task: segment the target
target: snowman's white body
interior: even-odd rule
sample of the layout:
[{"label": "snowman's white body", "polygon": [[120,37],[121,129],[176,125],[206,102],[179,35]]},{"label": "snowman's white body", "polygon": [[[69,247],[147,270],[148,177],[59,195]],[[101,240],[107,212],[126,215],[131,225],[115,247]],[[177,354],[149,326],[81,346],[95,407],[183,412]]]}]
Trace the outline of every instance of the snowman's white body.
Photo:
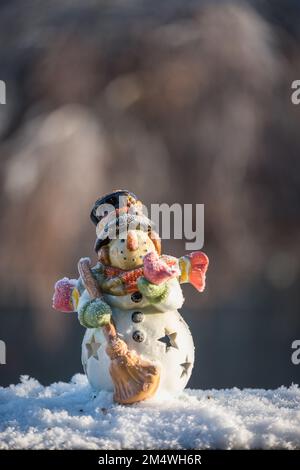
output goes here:
[{"label": "snowman's white body", "polygon": [[[194,362],[194,345],[192,336],[187,325],[177,310],[184,302],[180,285],[177,279],[171,279],[169,283],[169,290],[167,298],[163,302],[152,304],[145,298],[132,295],[119,296],[105,295],[105,300],[112,308],[114,324],[119,335],[127,344],[130,350],[134,350],[143,357],[159,365],[160,369],[160,383],[156,395],[164,392],[175,394],[184,389],[190,377]],[[87,329],[82,344],[82,362],[84,370],[92,387],[96,390],[113,390],[113,386],[109,371],[110,361],[105,351],[106,343],[101,327],[96,329]],[[80,303],[88,301],[88,294],[85,290],[81,297]]]}]

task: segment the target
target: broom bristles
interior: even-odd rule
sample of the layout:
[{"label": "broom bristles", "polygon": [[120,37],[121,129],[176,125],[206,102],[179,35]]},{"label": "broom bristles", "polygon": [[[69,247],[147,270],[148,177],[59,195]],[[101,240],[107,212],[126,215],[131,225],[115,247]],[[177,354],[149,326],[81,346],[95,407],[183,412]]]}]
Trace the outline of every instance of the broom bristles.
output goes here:
[{"label": "broom bristles", "polygon": [[144,400],[153,396],[157,389],[159,384],[160,376],[159,369],[154,364],[142,359],[133,351],[128,351],[125,355],[119,356],[111,360],[110,369],[110,373],[114,386],[114,400],[121,404],[130,404]]}]

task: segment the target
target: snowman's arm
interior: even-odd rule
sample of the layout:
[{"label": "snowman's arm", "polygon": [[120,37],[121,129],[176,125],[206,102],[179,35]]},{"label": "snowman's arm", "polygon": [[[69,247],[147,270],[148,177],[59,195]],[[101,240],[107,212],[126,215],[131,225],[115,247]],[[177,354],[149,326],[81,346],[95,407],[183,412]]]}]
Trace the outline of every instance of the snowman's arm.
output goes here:
[{"label": "snowman's arm", "polygon": [[163,312],[167,311],[180,309],[184,303],[184,299],[181,288],[177,279],[172,279],[167,282],[167,290],[165,295],[163,299],[157,304],[156,303],[156,308]]},{"label": "snowman's arm", "polygon": [[155,307],[162,312],[177,309],[181,307],[184,301],[184,300],[180,286],[177,280],[174,278],[164,283],[157,285],[152,283],[143,277],[138,279],[138,287],[140,291],[147,299],[151,304],[155,304]]},{"label": "snowman's arm", "polygon": [[[93,276],[96,280],[102,290],[103,285],[105,282],[105,278],[104,273],[103,266],[101,263],[97,263],[91,270],[93,274]],[[76,287],[79,293],[79,295],[82,295],[85,290],[85,286],[80,276],[76,282]]]},{"label": "snowman's arm", "polygon": [[78,307],[77,305],[78,318],[81,325],[87,328],[96,328],[104,326],[110,322],[112,312],[110,307],[103,299],[97,298],[91,300],[87,290],[84,290],[79,300]]},{"label": "snowman's arm", "polygon": [[[110,321],[111,310],[108,304],[103,299],[90,299],[88,292],[86,290],[81,278],[76,280],[74,279],[63,278],[55,283],[55,290],[53,298],[53,308],[63,312],[78,312],[78,318],[80,323],[87,328],[94,328],[103,326]],[[92,270],[94,276],[98,283],[101,285],[103,281],[103,270],[99,262]]]},{"label": "snowman's arm", "polygon": [[[80,294],[80,296],[77,308],[79,323],[80,321],[81,325],[87,328],[95,328],[102,327],[110,322],[112,312],[110,306],[101,298],[91,299],[87,291],[81,278],[79,278],[77,282],[77,288]],[[92,268],[92,273],[97,282],[101,286],[104,280],[103,271],[103,266],[99,263]]]}]

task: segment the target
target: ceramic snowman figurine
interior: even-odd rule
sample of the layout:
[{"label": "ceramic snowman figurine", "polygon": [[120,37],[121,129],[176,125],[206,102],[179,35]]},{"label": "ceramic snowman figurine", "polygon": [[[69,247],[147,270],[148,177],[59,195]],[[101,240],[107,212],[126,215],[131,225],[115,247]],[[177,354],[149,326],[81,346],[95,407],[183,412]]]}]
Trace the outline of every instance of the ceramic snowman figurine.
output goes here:
[{"label": "ceramic snowman figurine", "polygon": [[[143,214],[141,202],[129,191],[117,191],[96,201],[90,216],[96,227],[97,238],[95,248],[97,254],[98,262],[91,270],[96,295],[92,295],[83,274],[77,281],[65,278],[56,283],[53,306],[60,311],[77,311],[80,323],[87,328],[82,345],[82,364],[91,386],[96,390],[115,391],[116,402],[131,403],[153,395],[158,396],[166,393],[175,394],[184,389],[191,375],[194,362],[194,343],[189,328],[178,311],[182,307],[184,300],[180,284],[189,281],[201,292],[205,286],[205,275],[208,265],[208,258],[203,252],[194,252],[179,259],[161,254],[161,244],[158,236],[153,229],[151,221]],[[120,394],[129,397],[131,392],[130,381],[140,381],[145,394],[134,395],[137,398],[120,398]],[[116,351],[116,342],[126,348],[125,352],[115,354],[107,346],[108,338]],[[115,327],[117,340],[109,336],[108,325]],[[152,373],[155,377],[151,387],[147,382]],[[112,362],[119,360],[114,373],[112,369]],[[126,367],[126,376],[119,369]],[[120,355],[127,354],[125,362]],[[128,360],[127,348],[130,356]]]}]

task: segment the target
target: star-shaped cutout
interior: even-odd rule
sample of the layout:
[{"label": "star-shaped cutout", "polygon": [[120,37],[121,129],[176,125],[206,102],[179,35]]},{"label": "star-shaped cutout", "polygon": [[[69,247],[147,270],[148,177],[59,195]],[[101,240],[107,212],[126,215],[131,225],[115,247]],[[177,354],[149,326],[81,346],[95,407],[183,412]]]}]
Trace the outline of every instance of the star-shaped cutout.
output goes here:
[{"label": "star-shaped cutout", "polygon": [[102,344],[97,342],[94,335],[93,335],[89,343],[86,343],[86,346],[88,354],[88,359],[91,357],[93,357],[98,360],[98,358],[97,351],[101,345]]},{"label": "star-shaped cutout", "polygon": [[166,352],[172,347],[178,349],[178,346],[176,342],[177,333],[175,332],[172,333],[166,329],[165,330],[165,336],[162,337],[157,340],[167,345],[166,346]]},{"label": "star-shaped cutout", "polygon": [[183,369],[181,374],[181,378],[188,374],[188,371],[191,366],[191,364],[188,360],[188,356],[186,356],[186,358],[185,362],[180,364],[180,365]]}]

